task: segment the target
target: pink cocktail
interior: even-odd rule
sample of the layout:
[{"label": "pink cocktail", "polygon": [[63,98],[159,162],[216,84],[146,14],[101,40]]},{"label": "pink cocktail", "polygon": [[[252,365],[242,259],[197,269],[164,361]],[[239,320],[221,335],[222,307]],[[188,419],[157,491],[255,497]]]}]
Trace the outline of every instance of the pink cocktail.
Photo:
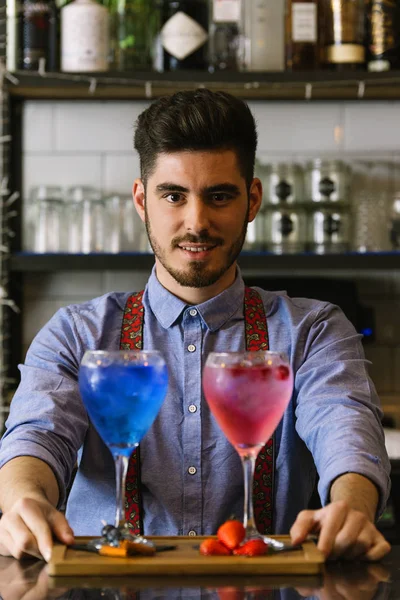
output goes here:
[{"label": "pink cocktail", "polygon": [[291,398],[293,386],[293,374],[287,358],[279,353],[262,351],[256,352],[209,353],[203,372],[203,389],[209,407],[221,429],[240,455],[244,469],[245,493],[244,522],[246,529],[246,540],[259,536],[253,517],[252,491],[255,462],[258,453],[272,435],[280,421]]}]

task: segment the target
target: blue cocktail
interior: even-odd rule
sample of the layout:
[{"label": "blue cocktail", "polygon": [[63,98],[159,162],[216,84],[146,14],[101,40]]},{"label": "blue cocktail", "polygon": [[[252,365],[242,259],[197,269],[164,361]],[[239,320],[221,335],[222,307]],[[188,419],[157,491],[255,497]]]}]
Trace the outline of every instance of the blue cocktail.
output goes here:
[{"label": "blue cocktail", "polygon": [[166,364],[160,353],[156,351],[87,351],[83,358],[79,373],[79,388],[85,406],[91,421],[101,437],[112,453],[115,461],[116,471],[117,495],[116,519],[115,526],[123,533],[129,534],[125,519],[125,482],[130,455],[137,446],[156,418],[166,394],[168,383],[168,374]]}]

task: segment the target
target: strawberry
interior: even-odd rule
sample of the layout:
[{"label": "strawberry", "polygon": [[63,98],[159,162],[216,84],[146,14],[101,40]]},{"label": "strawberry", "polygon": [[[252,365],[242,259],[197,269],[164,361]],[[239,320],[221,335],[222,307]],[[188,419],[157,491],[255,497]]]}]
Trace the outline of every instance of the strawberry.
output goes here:
[{"label": "strawberry", "polygon": [[231,551],[218,540],[213,538],[206,538],[200,545],[200,554],[205,555],[218,555],[222,556],[226,555],[226,556],[231,554]]},{"label": "strawberry", "polygon": [[239,546],[243,540],[245,536],[245,528],[241,522],[235,519],[230,519],[232,520],[228,520],[220,526],[217,532],[217,536],[220,541],[228,548],[232,550]]},{"label": "strawberry", "polygon": [[289,370],[287,366],[283,365],[279,365],[275,370],[275,374],[277,379],[280,380],[284,380],[288,379],[289,375]]},{"label": "strawberry", "polygon": [[251,557],[256,556],[260,556],[266,554],[268,550],[268,546],[263,540],[259,539],[254,539],[246,542],[242,545],[237,548],[233,551],[233,554],[239,556],[247,556]]}]

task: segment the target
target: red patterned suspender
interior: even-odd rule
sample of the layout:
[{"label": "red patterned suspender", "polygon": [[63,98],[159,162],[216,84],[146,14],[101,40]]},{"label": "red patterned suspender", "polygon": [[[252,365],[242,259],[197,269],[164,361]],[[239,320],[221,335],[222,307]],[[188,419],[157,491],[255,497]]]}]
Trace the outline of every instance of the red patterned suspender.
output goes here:
[{"label": "red patterned suspender", "polygon": [[[272,532],[273,498],[273,484],[274,462],[273,439],[272,437],[260,452],[257,459],[254,482],[253,497],[255,517],[259,531],[266,534]],[[246,287],[244,304],[245,322],[246,349],[250,351],[269,350],[267,323],[262,299],[256,290]],[[142,301],[143,291],[129,297],[126,304],[124,313],[121,333],[120,348],[125,349],[140,350],[143,346],[143,321],[144,311]],[[140,457],[138,448],[131,456],[126,483],[126,518],[132,531],[137,534],[143,533],[140,488]]]}]

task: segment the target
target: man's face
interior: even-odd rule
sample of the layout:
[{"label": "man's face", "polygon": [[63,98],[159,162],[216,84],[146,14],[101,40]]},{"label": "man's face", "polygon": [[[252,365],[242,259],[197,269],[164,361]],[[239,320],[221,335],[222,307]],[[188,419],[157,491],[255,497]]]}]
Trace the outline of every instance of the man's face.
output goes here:
[{"label": "man's face", "polygon": [[154,170],[148,179],[145,193],[141,181],[137,180],[134,185],[134,195],[136,206],[141,217],[145,222],[150,242],[156,257],[157,275],[163,285],[175,293],[175,285],[192,288],[204,288],[226,280],[235,270],[235,262],[244,242],[248,221],[253,220],[259,207],[258,180],[254,180],[250,194],[247,193],[245,181],[239,171],[235,153],[231,151],[187,151],[159,155]]}]

